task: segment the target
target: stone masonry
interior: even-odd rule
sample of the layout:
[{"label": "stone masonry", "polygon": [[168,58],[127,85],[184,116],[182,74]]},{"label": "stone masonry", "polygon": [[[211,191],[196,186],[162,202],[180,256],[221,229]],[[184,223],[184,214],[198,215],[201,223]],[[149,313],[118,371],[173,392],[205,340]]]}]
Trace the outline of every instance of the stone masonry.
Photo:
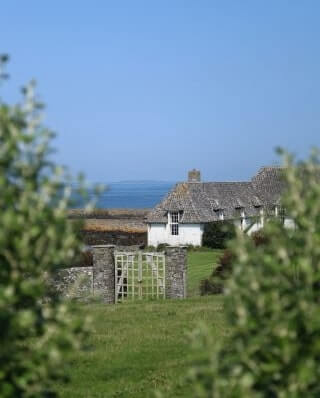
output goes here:
[{"label": "stone masonry", "polygon": [[166,298],[186,298],[187,276],[187,252],[185,247],[179,246],[167,246],[165,251],[166,259]]},{"label": "stone masonry", "polygon": [[89,296],[93,294],[93,267],[72,267],[58,270],[54,276],[52,282],[55,288],[55,291],[62,296],[69,298],[79,298],[84,299]]},{"label": "stone masonry", "polygon": [[93,287],[94,295],[102,298],[105,303],[115,303],[115,277],[114,254],[114,250],[115,246],[111,245],[98,245],[92,246],[93,254]]},{"label": "stone masonry", "polygon": [[[139,247],[132,247],[123,248],[110,245],[97,245],[92,246],[93,260],[93,267],[77,267],[60,269],[53,281],[56,291],[60,294],[70,298],[72,297],[82,299],[93,295],[101,298],[103,302],[112,304],[115,303],[115,265],[114,254],[115,248],[119,251],[135,251]],[[181,299],[186,297],[187,278],[187,252],[185,247],[177,246],[168,246],[165,250],[165,296],[172,299],[177,298]]]}]

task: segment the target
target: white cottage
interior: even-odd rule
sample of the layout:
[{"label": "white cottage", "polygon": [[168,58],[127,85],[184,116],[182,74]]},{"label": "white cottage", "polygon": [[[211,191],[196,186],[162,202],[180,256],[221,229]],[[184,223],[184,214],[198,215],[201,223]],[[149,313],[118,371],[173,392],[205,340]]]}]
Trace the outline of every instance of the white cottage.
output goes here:
[{"label": "white cottage", "polygon": [[[147,218],[148,232],[148,245],[156,246],[163,243],[173,245],[201,245],[204,227],[205,223],[223,220],[231,220],[241,229],[251,233],[263,227],[266,214],[281,217],[281,213],[279,204],[281,195],[285,187],[283,176],[283,169],[279,167],[264,167],[248,182],[201,182],[199,170],[191,170],[188,175],[188,182],[177,183],[172,190],[149,214]],[[284,223],[289,226],[293,223],[288,219],[283,219]]]}]

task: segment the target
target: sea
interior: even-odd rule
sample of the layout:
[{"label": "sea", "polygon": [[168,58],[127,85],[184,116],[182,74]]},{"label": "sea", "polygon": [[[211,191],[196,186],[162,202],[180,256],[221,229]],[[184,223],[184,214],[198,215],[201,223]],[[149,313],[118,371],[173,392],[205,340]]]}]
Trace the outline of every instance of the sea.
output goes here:
[{"label": "sea", "polygon": [[[105,190],[99,195],[95,205],[96,208],[136,208],[140,209],[147,208],[152,208],[161,201],[166,194],[172,189],[176,182],[158,181],[121,181],[119,182],[115,182],[103,184],[105,186]],[[72,207],[78,208],[82,208],[85,206],[85,202],[74,193],[73,196],[74,202]],[[88,187],[88,197],[86,201],[91,200],[95,197],[94,188]]]}]

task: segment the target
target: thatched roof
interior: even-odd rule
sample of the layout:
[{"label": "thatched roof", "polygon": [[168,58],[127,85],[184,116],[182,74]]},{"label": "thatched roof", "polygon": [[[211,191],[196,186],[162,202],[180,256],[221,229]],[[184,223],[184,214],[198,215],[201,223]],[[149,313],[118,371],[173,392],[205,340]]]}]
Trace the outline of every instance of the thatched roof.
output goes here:
[{"label": "thatched roof", "polygon": [[130,222],[130,220],[114,220],[92,219],[86,219],[82,228],[83,231],[101,232],[105,232],[116,231],[130,233],[143,233],[147,232],[147,226],[143,221],[139,222]]}]

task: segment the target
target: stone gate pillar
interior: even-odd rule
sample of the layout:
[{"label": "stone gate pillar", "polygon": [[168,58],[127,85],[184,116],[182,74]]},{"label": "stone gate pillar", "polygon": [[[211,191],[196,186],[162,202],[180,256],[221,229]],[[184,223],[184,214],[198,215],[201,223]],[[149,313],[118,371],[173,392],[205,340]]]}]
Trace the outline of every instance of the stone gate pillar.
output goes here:
[{"label": "stone gate pillar", "polygon": [[92,246],[93,254],[93,294],[102,298],[105,303],[115,303],[115,275],[114,252],[115,245],[96,245]]},{"label": "stone gate pillar", "polygon": [[186,247],[180,246],[167,246],[165,250],[166,261],[166,265],[165,272],[166,272],[165,281],[166,298],[186,298],[187,286],[187,252]]}]

